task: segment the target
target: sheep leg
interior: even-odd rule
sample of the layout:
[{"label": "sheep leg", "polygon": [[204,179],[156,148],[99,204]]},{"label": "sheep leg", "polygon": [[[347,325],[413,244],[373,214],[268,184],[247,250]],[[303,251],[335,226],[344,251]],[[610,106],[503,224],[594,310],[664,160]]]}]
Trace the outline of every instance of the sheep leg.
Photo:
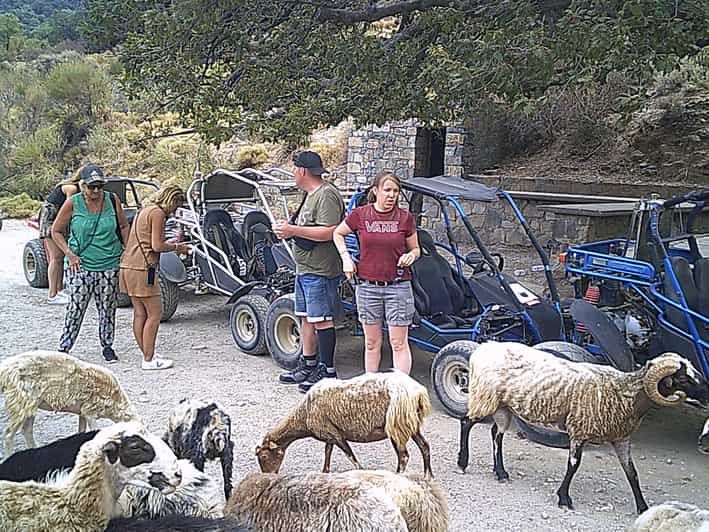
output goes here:
[{"label": "sheep leg", "polygon": [[647,510],[648,506],[642,494],[636,469],[632,460],[630,440],[624,440],[612,444],[629,483],[633,492],[636,505],[637,513],[640,514]]},{"label": "sheep leg", "polygon": [[30,416],[24,420],[22,427],[23,434],[26,444],[28,448],[32,448],[36,447],[33,435],[34,416]]},{"label": "sheep leg", "polygon": [[330,471],[331,457],[334,445],[331,443],[325,443],[325,458],[322,473],[329,473]]},{"label": "sheep leg", "polygon": [[424,467],[424,476],[427,478],[432,479],[433,477],[430,460],[430,447],[428,443],[418,430],[412,437],[415,443],[418,447],[422,455]]},{"label": "sheep leg", "polygon": [[405,444],[400,446],[392,440],[390,440],[397,454],[398,461],[397,462],[397,473],[403,473],[407,466],[409,458],[409,454],[406,448]]},{"label": "sheep leg", "polygon": [[509,475],[504,468],[502,448],[502,444],[504,433],[503,431],[498,431],[497,423],[493,422],[491,430],[491,433],[493,445],[493,472],[496,474],[498,481],[509,480]]},{"label": "sheep leg", "polygon": [[573,509],[572,501],[569,495],[569,487],[572,479],[580,465],[584,443],[576,440],[571,440],[570,443],[569,454],[566,474],[557,492],[559,500],[558,505],[561,507],[566,507],[570,509]]},{"label": "sheep leg", "polygon": [[349,444],[346,440],[339,442],[335,442],[335,445],[343,451],[356,469],[364,469],[358,461],[353,452]]},{"label": "sheep leg", "polygon": [[473,419],[466,416],[460,419],[460,446],[458,456],[458,461],[457,463],[460,469],[461,473],[464,473],[469,461],[469,435],[472,427],[477,423],[481,421],[479,418]]},{"label": "sheep leg", "polygon": [[87,421],[85,417],[79,414],[78,432],[81,433],[86,431]]}]

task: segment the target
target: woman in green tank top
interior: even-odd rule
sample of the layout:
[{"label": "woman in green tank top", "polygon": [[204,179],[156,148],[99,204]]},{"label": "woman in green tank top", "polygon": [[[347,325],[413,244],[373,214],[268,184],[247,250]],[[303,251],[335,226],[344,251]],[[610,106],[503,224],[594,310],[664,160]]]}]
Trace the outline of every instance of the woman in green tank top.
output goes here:
[{"label": "woman in green tank top", "polygon": [[[76,341],[86,309],[91,298],[96,301],[99,320],[99,334],[104,358],[109,364],[118,361],[112,346],[114,337],[116,302],[118,287],[118,269],[123,247],[123,242],[127,241],[129,225],[119,200],[114,194],[104,191],[105,180],[101,168],[94,164],[88,164],[80,170],[80,193],[72,196],[61,208],[52,227],[52,238],[66,256],[65,265],[68,282],[69,300],[59,350],[68,353]],[[68,227],[70,235],[67,242],[63,234]]]}]

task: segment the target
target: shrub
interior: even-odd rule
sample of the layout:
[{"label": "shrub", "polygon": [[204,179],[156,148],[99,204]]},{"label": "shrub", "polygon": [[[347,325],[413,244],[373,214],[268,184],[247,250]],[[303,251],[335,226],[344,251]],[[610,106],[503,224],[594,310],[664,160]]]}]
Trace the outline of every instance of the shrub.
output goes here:
[{"label": "shrub", "polygon": [[0,209],[2,209],[5,217],[10,218],[24,218],[32,216],[36,214],[42,204],[42,202],[33,199],[26,193],[22,193],[14,196],[9,196],[0,198]]},{"label": "shrub", "polygon": [[256,144],[252,145],[246,145],[239,148],[236,155],[236,159],[237,171],[246,168],[258,168],[268,162],[269,158],[269,152],[265,145],[261,144]]}]

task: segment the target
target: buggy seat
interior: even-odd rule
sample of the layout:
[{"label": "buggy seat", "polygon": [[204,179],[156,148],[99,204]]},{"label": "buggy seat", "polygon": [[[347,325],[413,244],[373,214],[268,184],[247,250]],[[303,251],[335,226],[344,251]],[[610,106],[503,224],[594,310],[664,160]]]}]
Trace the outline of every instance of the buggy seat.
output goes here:
[{"label": "buggy seat", "polygon": [[[672,257],[670,260],[673,270],[689,308],[706,316],[709,309],[709,303],[707,303],[709,296],[709,259],[697,259],[694,266],[694,272],[692,272],[689,262],[684,257]],[[687,324],[683,312],[673,307],[667,307],[667,318],[672,324],[686,330]],[[669,276],[665,275],[663,282],[663,286],[666,297],[678,303],[680,301],[675,291]],[[709,340],[709,331],[699,319],[694,319],[699,333],[703,339]]]},{"label": "buggy seat", "polygon": [[246,244],[246,256],[248,263],[249,277],[262,280],[276,272],[277,268],[277,264],[272,251],[272,247],[276,242],[272,229],[271,221],[265,213],[256,209],[246,214],[242,226],[242,234]]},{"label": "buggy seat", "polygon": [[477,314],[477,302],[470,296],[466,296],[465,283],[453,270],[448,261],[438,253],[432,237],[426,230],[418,229],[418,235],[419,245],[421,249],[421,256],[411,267],[413,276],[412,283],[416,309],[419,314],[429,319],[440,328],[449,329],[472,326],[475,320],[469,316]]},{"label": "buggy seat", "polygon": [[[242,276],[246,275],[246,259],[247,255],[246,244],[242,236],[234,227],[231,217],[228,212],[222,209],[215,209],[209,211],[205,216],[203,226],[203,232],[209,241],[224,252],[227,256],[231,267],[234,273],[238,276]],[[216,261],[222,262],[221,256],[214,250],[210,248],[209,255]]]}]

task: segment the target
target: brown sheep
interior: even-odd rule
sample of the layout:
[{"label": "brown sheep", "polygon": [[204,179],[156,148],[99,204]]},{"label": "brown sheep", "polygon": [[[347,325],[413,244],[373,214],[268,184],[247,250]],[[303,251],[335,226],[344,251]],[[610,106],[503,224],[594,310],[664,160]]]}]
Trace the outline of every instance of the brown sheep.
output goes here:
[{"label": "brown sheep", "polygon": [[348,442],[367,443],[390,438],[398,455],[397,472],[404,472],[409,458],[406,443],[412,438],[422,453],[425,476],[432,477],[430,462],[430,448],[420,431],[423,420],[431,411],[430,399],[426,388],[402,372],[395,370],[381,373],[368,373],[348,380],[326,379],[314,386],[296,407],[271,430],[267,433],[256,452],[262,472],[277,474],[289,445],[300,438],[313,437],[326,443],[323,473],[329,472],[333,446],[340,448],[347,456],[356,468],[362,469]]}]

